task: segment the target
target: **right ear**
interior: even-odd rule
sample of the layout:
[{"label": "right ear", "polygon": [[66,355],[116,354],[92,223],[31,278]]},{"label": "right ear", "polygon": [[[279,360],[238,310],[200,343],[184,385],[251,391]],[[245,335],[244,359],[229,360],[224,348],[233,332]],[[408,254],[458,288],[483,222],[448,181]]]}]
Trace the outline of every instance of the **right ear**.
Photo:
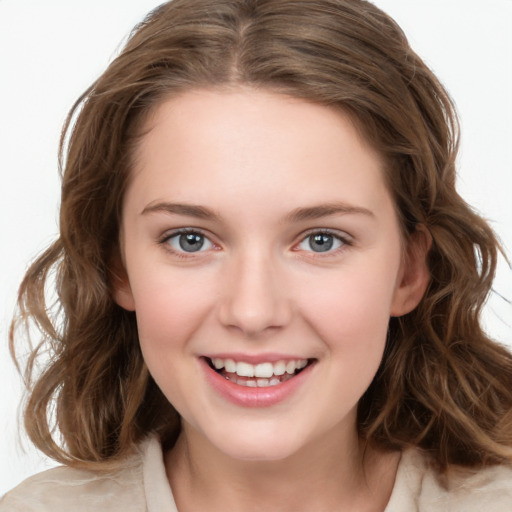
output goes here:
[{"label": "right ear", "polygon": [[111,282],[113,297],[116,303],[124,309],[128,311],[135,311],[135,302],[126,270],[122,262],[120,257],[116,257],[114,262],[111,265]]}]

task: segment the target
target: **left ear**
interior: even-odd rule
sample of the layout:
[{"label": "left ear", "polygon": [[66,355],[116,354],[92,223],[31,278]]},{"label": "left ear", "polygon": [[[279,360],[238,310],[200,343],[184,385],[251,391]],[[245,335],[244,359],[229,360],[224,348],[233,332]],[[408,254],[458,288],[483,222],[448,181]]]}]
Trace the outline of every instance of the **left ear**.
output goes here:
[{"label": "left ear", "polygon": [[427,288],[430,278],[430,274],[427,263],[427,256],[432,244],[432,237],[424,225],[418,225],[416,229],[410,236],[408,240],[392,302],[391,311],[391,316],[398,317],[405,315],[415,309],[421,300]]},{"label": "left ear", "polygon": [[128,311],[135,311],[135,302],[126,270],[121,255],[117,254],[110,258],[110,285],[112,290],[112,294],[115,302],[124,309]]}]

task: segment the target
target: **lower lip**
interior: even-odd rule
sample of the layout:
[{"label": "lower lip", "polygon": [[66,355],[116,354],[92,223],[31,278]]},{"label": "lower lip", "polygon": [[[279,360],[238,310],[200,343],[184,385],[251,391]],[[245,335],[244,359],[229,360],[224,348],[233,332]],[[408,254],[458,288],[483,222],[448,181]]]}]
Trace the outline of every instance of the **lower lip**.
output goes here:
[{"label": "lower lip", "polygon": [[268,407],[279,403],[285,400],[295,392],[307,379],[311,373],[314,363],[310,364],[299,373],[290,379],[277,385],[265,387],[250,387],[239,385],[227,379],[212,369],[204,358],[200,358],[200,363],[207,380],[217,393],[229,401],[237,405],[245,407]]}]

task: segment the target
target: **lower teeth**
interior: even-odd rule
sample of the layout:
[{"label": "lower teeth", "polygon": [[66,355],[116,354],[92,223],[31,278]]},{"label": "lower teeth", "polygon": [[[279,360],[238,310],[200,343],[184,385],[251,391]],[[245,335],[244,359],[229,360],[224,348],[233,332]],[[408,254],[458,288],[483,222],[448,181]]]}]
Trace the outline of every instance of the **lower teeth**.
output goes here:
[{"label": "lower teeth", "polygon": [[273,377],[269,379],[263,378],[249,378],[243,379],[239,378],[234,374],[222,374],[226,379],[239,385],[247,387],[269,387],[277,385],[286,381],[293,377],[295,375],[286,374],[282,376]]}]

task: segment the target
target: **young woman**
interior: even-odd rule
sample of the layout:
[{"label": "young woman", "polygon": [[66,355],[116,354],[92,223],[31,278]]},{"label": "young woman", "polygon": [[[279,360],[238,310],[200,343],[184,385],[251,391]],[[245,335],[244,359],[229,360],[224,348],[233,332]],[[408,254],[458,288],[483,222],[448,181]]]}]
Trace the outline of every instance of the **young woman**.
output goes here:
[{"label": "young woman", "polygon": [[[491,286],[499,248],[491,228],[463,202],[454,189],[457,130],[453,104],[433,74],[412,51],[398,25],[373,5],[361,0],[173,0],[155,11],[135,30],[122,53],[76,104],[67,121],[59,239],[31,266],[20,288],[20,312],[13,327],[12,343],[19,327],[37,325],[42,335],[27,364],[30,374],[42,350],[51,349],[50,363],[32,381],[25,417],[27,431],[38,448],[65,465],[33,477],[3,497],[0,510],[176,510],[381,511],[510,510],[512,495],[512,356],[482,332],[478,315]],[[56,271],[57,311],[46,305],[43,291]]]}]

